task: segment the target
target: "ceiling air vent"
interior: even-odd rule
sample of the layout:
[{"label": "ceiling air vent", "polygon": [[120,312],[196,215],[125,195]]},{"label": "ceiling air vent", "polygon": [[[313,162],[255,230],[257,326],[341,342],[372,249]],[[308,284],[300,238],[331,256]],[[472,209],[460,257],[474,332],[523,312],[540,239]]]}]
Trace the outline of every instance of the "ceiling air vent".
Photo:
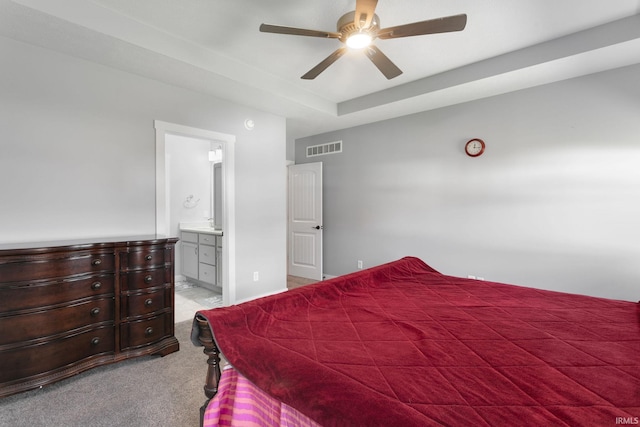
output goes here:
[{"label": "ceiling air vent", "polygon": [[342,152],[342,141],[336,141],[334,142],[326,143],[307,147],[307,157],[311,157],[330,154],[338,153]]}]

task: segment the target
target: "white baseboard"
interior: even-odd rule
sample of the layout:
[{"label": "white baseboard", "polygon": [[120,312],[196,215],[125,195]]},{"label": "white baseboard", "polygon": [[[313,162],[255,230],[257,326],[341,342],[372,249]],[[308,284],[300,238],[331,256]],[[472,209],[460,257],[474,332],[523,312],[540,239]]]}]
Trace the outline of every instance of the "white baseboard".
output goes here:
[{"label": "white baseboard", "polygon": [[237,301],[233,304],[239,304],[253,300],[260,298],[278,294],[285,292],[289,289],[286,288],[282,288],[284,289],[280,290],[263,294],[248,298],[240,300],[235,300]]}]

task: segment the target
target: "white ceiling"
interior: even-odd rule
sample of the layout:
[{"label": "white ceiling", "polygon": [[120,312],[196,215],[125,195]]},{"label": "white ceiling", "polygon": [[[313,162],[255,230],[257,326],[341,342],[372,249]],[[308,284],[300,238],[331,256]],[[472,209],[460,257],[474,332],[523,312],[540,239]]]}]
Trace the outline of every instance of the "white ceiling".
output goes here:
[{"label": "white ceiling", "polygon": [[257,31],[261,23],[333,31],[340,16],[354,9],[354,0],[0,0],[0,34],[176,85],[207,93],[287,117],[288,138],[296,138],[430,109],[640,62],[640,0],[493,0],[484,2],[469,0],[380,0],[376,11],[384,27],[464,13],[468,16],[467,28],[461,32],[376,41],[376,45],[405,73],[388,81],[361,52],[352,52],[339,60],[313,81],[301,80],[301,76],[340,46],[339,40],[264,33]]}]

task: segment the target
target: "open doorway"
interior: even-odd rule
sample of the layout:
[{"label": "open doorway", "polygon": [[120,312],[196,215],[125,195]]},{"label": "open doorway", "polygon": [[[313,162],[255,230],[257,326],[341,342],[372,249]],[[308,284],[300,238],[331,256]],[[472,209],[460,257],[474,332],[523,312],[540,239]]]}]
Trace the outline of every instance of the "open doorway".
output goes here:
[{"label": "open doorway", "polygon": [[234,160],[235,136],[212,131],[159,121],[153,121],[156,132],[156,235],[161,236],[171,236],[176,232],[171,228],[170,213],[170,201],[168,196],[171,192],[167,156],[167,140],[173,135],[214,142],[219,145],[222,151],[223,162],[220,169],[221,181],[222,204],[223,209],[221,226],[223,234],[222,257],[222,287],[223,305],[230,305],[236,302],[235,236],[235,175]]}]

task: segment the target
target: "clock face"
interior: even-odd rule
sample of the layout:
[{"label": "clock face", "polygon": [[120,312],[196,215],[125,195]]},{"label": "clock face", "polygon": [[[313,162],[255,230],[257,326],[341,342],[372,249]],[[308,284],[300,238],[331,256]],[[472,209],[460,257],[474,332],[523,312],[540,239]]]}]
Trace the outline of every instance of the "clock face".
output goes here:
[{"label": "clock face", "polygon": [[465,150],[468,155],[472,157],[476,157],[480,155],[484,152],[485,146],[485,142],[480,139],[472,139],[465,144]]}]

